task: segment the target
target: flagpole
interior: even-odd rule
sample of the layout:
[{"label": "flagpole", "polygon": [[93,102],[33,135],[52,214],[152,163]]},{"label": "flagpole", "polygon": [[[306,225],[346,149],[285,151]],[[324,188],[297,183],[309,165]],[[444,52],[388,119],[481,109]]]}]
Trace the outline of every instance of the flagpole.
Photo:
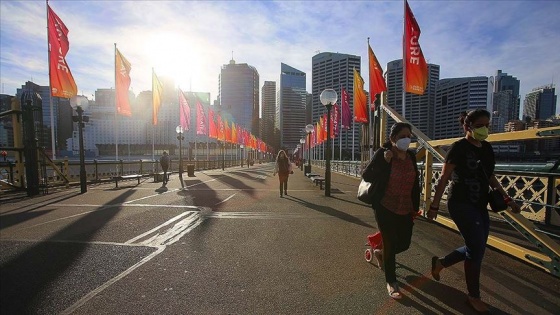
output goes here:
[{"label": "flagpole", "polygon": [[[155,147],[154,140],[155,126],[152,120],[152,160],[155,161]],[[155,93],[154,84],[154,69],[152,66],[152,111],[154,108],[154,97],[153,93]]]},{"label": "flagpole", "polygon": [[[340,112],[339,110],[340,121],[338,131],[339,129],[339,160],[342,161],[342,134],[343,130],[342,121],[342,105],[343,101],[341,101]],[[340,93],[341,97],[343,97],[342,88],[342,86],[339,87],[341,87],[341,91]]]},{"label": "flagpole", "polygon": [[407,0],[403,0],[404,8],[403,13],[404,11],[403,18],[403,37],[402,41],[403,55],[402,59],[403,67],[402,88],[403,88],[402,93],[402,117],[405,118],[406,92],[406,59],[405,61],[406,55],[406,44],[405,42],[407,37],[406,22],[406,16]]},{"label": "flagpole", "polygon": [[[374,104],[376,96],[375,91],[372,91],[372,84],[371,82],[369,83],[370,87],[370,102],[368,110],[368,136],[369,156],[370,160],[373,155],[373,138],[372,140],[373,132],[373,124],[374,116],[372,112],[372,104]],[[368,48],[368,63],[371,63],[371,58],[369,55],[370,44],[369,41],[370,38],[368,36],[367,40]],[[371,64],[368,65],[369,72],[371,72]],[[371,81],[372,76],[371,73],[368,73]]]},{"label": "flagpole", "polygon": [[115,154],[116,160],[117,162],[119,158],[118,149],[118,109],[117,88],[117,73],[116,75],[117,70],[117,66],[116,62],[117,52],[116,43],[114,43],[114,53],[115,71],[114,75],[115,89],[115,117],[114,121],[115,139]]},{"label": "flagpole", "polygon": [[50,55],[49,32],[48,5],[48,0],[46,0],[47,23],[47,43],[48,57],[49,79],[49,103],[51,131],[51,144],[52,156],[52,160],[56,159],[55,137],[54,116],[54,107],[52,95],[51,79]]},{"label": "flagpole", "polygon": [[355,124],[353,120],[352,122],[352,161],[355,161],[355,153],[354,155],[355,147]]}]

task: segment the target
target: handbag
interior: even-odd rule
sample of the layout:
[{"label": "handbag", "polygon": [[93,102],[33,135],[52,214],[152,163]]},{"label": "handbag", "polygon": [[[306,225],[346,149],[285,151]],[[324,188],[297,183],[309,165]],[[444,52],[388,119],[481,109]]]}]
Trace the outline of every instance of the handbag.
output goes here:
[{"label": "handbag", "polygon": [[[507,205],[502,195],[498,190],[491,188],[490,189],[488,193],[488,199],[490,206],[491,210],[494,212],[500,212],[506,210],[508,206]],[[488,181],[490,180],[489,176],[486,173],[483,167],[481,167],[482,170]],[[480,168],[480,163],[478,163],[478,164]]]},{"label": "handbag", "polygon": [[357,198],[361,201],[367,204],[372,204],[372,202],[370,194],[371,183],[366,181],[362,179],[359,185],[358,189]]}]

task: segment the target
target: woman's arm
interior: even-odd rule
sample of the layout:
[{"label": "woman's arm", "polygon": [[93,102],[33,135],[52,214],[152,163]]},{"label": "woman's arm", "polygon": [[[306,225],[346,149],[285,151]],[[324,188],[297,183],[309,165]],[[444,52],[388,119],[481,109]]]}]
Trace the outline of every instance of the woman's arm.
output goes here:
[{"label": "woman's arm", "polygon": [[443,165],[442,172],[441,176],[436,187],[435,192],[432,203],[429,210],[426,217],[430,220],[436,219],[439,208],[440,201],[448,182],[455,167],[455,164],[445,163]]}]

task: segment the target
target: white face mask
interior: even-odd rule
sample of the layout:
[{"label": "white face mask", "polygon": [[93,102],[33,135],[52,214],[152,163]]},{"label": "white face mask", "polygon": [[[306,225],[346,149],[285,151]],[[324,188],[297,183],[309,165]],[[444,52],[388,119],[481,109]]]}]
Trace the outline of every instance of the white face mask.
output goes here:
[{"label": "white face mask", "polygon": [[411,142],[411,139],[407,137],[399,139],[396,143],[396,147],[400,150],[403,151],[405,151],[408,149]]}]

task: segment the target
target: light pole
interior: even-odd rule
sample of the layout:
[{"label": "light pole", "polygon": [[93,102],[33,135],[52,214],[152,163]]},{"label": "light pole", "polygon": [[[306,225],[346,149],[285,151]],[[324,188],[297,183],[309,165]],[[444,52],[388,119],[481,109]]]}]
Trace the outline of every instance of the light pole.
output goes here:
[{"label": "light pole", "polygon": [[327,133],[326,152],[325,183],[325,196],[330,197],[331,179],[331,169],[330,165],[331,159],[331,141],[330,137],[331,129],[331,114],[330,116],[332,106],[336,103],[337,99],[337,94],[335,90],[331,89],[325,89],[320,96],[320,100],[323,105],[327,108]]},{"label": "light pole", "polygon": [[241,153],[241,167],[243,167],[244,157],[244,145],[242,144],[240,145]]},{"label": "light pole", "polygon": [[71,106],[76,110],[77,116],[73,116],[72,118],[74,122],[78,122],[79,149],[80,167],[80,183],[81,193],[87,193],[87,176],[85,167],[84,144],[83,134],[84,122],[89,122],[89,117],[83,115],[85,108],[90,104],[87,98],[83,96],[73,96],[70,101]]},{"label": "light pole", "polygon": [[311,146],[311,134],[314,130],[314,126],[312,124],[308,124],[307,126],[306,124],[305,131],[307,132],[308,138],[307,144],[308,154],[308,164],[306,168],[305,174],[310,173],[311,173],[311,154],[310,150]]},{"label": "light pole", "polygon": [[176,128],[177,138],[179,141],[179,177],[181,182],[182,188],[184,184],[182,177],[183,168],[182,159],[182,140],[184,140],[183,133],[183,129],[181,125],[178,125]]},{"label": "light pole", "polygon": [[305,157],[304,152],[305,147],[304,146],[306,141],[303,137],[301,140],[300,138],[301,150],[301,154],[302,158],[300,160],[300,170],[304,171],[303,170],[304,158]]}]

